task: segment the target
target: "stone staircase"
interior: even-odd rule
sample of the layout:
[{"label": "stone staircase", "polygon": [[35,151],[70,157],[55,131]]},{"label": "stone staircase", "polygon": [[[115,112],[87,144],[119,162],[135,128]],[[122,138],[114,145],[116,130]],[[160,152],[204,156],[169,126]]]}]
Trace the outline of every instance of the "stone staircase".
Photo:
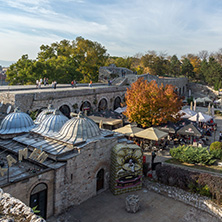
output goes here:
[{"label": "stone staircase", "polygon": [[112,85],[116,85],[120,86],[125,85],[130,85],[137,80],[137,75],[133,74],[129,74],[124,77],[120,77],[116,78],[112,81]]}]

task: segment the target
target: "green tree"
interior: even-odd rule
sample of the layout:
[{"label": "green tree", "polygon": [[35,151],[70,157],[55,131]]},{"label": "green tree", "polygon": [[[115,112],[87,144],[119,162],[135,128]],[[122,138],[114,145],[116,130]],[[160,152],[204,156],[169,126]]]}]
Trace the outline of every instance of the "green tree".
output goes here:
[{"label": "green tree", "polygon": [[188,58],[184,58],[182,61],[181,72],[183,75],[190,79],[194,78],[194,71],[193,71],[194,69],[192,64],[191,64],[189,59]]},{"label": "green tree", "polygon": [[180,76],[181,70],[181,62],[179,60],[176,55],[173,55],[170,60],[169,69],[169,73],[170,75],[175,77]]},{"label": "green tree", "polygon": [[77,71],[81,72],[83,74],[84,78],[83,82],[89,82],[89,80],[96,81],[98,81],[99,67],[104,65],[108,57],[107,51],[104,46],[103,47],[100,43],[94,42],[90,40],[85,40],[85,39],[81,37],[77,37],[75,41],[73,42],[74,48],[74,57],[77,62],[78,66]]},{"label": "green tree", "polygon": [[32,83],[33,77],[32,69],[33,63],[33,61],[29,59],[28,58],[28,54],[24,55],[17,61],[17,63],[10,65],[10,66],[6,73],[7,77],[7,81],[10,82],[10,85],[17,84],[28,84]]}]

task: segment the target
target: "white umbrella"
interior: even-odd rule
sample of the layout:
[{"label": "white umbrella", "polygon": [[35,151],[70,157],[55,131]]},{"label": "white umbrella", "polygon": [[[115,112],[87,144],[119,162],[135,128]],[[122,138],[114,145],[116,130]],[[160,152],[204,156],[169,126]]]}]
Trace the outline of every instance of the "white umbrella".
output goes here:
[{"label": "white umbrella", "polygon": [[212,101],[209,97],[205,97],[202,99],[206,102],[212,102]]},{"label": "white umbrella", "polygon": [[207,115],[200,112],[197,113],[197,114],[189,118],[189,120],[196,122],[198,121],[199,122],[207,122],[213,118],[212,116]]},{"label": "white umbrella", "polygon": [[157,141],[169,135],[168,134],[168,133],[162,131],[157,129],[158,128],[149,127],[151,128],[146,129],[135,134],[136,137],[138,137],[151,140]]},{"label": "white umbrella", "polygon": [[208,113],[210,116],[211,112],[211,107],[209,102],[208,107]]},{"label": "white umbrella", "polygon": [[187,109],[181,110],[180,109],[179,114],[182,114],[181,118],[189,118],[197,113],[189,108],[185,108]]},{"label": "white umbrella", "polygon": [[204,103],[204,100],[201,98],[197,98],[196,101],[196,103]]},{"label": "white umbrella", "polygon": [[214,118],[214,105],[212,105],[211,114]]},{"label": "white umbrella", "polygon": [[196,100],[194,100],[194,105],[193,110],[196,111]]},{"label": "white umbrella", "polygon": [[126,111],[126,107],[127,109],[126,105],[125,107],[118,107],[117,109],[113,110],[118,113],[122,113],[122,112]]}]

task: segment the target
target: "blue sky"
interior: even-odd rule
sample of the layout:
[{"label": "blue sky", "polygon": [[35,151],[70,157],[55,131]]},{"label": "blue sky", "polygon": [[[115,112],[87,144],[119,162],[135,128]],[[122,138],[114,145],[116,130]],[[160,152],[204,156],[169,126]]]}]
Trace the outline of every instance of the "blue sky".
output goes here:
[{"label": "blue sky", "polygon": [[10,0],[0,0],[0,60],[11,61],[17,61],[23,54],[28,54],[31,59],[36,58],[39,49],[42,44],[48,44],[65,39],[72,40],[79,36],[101,43],[106,48],[108,53],[113,56],[132,56],[138,53],[144,54],[149,50],[154,50],[158,52],[164,52],[171,56],[175,54],[179,57],[188,53],[197,53],[202,50],[207,50],[212,53],[222,47],[222,0],[112,0]]}]

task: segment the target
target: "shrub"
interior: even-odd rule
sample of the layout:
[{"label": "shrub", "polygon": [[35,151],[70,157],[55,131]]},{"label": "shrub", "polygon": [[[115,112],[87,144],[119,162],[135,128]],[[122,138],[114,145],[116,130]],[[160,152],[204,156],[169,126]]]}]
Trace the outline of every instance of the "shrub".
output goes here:
[{"label": "shrub", "polygon": [[176,167],[171,166],[167,165],[159,165],[156,169],[156,173],[158,181],[164,184],[178,187],[180,188],[191,192],[198,193],[205,196],[211,197],[216,200],[217,204],[222,204],[222,178],[218,176],[207,174],[206,173],[194,172]]},{"label": "shrub", "polygon": [[217,142],[213,142],[210,146],[210,151],[217,150],[222,150],[222,142],[216,141]]},{"label": "shrub", "polygon": [[182,145],[184,146],[180,146],[172,148],[170,151],[171,156],[177,160],[178,160],[181,162],[189,163],[193,164],[197,164],[199,163],[205,165],[212,165],[216,160],[214,159],[214,155],[208,151],[207,147],[196,147],[188,146]]},{"label": "shrub", "polygon": [[162,183],[167,184],[165,185],[175,186],[185,190],[190,190],[189,185],[190,183],[195,184],[196,184],[196,177],[198,174],[199,173],[189,171],[187,170],[176,167],[168,166],[164,165],[162,166],[158,165],[160,166],[156,167],[156,174],[159,182],[160,181]]},{"label": "shrub", "polygon": [[213,158],[217,159],[222,160],[222,150],[213,150],[209,152],[215,157]]},{"label": "shrub", "polygon": [[206,174],[200,174],[198,180],[198,184],[202,185],[203,186],[207,186],[212,194],[212,198],[216,200],[217,204],[221,204],[222,202],[222,178],[217,176]]}]

